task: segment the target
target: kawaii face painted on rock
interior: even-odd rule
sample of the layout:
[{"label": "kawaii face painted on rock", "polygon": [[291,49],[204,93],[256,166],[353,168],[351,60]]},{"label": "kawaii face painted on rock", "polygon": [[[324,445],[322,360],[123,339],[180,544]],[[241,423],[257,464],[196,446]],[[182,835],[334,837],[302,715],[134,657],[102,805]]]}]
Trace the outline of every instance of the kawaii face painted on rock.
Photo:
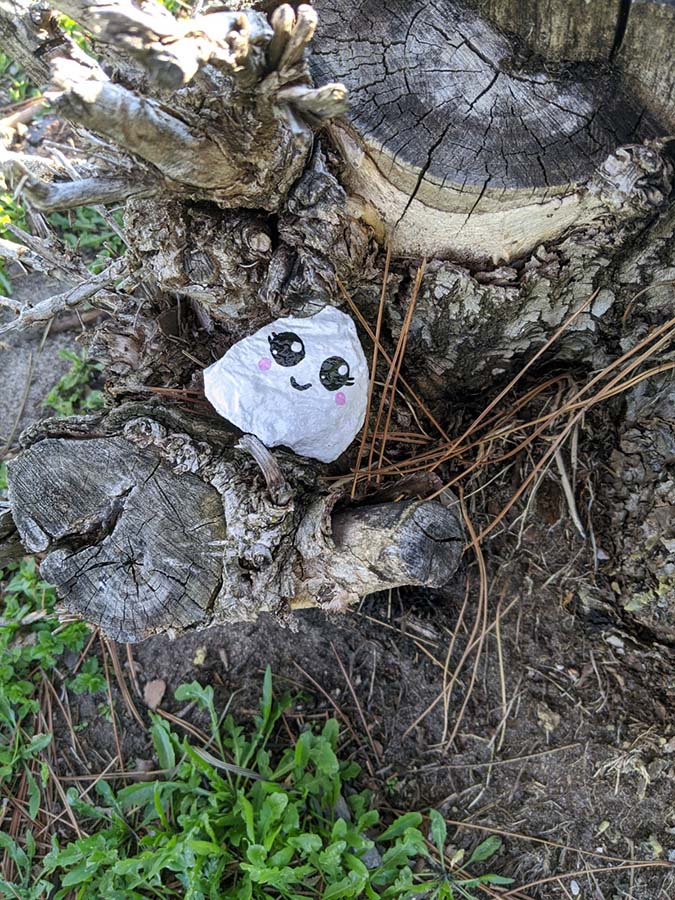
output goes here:
[{"label": "kawaii face painted on rock", "polygon": [[206,396],[219,413],[245,432],[253,433],[268,446],[284,445],[298,453],[327,462],[337,458],[352,441],[364,422],[369,380],[366,360],[351,318],[333,307],[326,307],[312,317],[278,319],[234,345],[223,358],[204,371]]},{"label": "kawaii face painted on rock", "polygon": [[[346,386],[352,386],[355,382],[351,376],[349,363],[342,356],[331,356],[322,362],[315,382],[300,383],[293,374],[289,379],[291,387],[298,391],[305,391],[320,383],[327,391],[335,392],[335,401],[337,405],[342,406],[346,405],[346,396],[340,389]],[[304,344],[298,335],[292,332],[284,332],[280,334],[273,332],[268,338],[272,358],[279,365],[289,369],[300,365],[305,358],[306,353]],[[272,367],[268,357],[263,357],[258,361],[258,366],[261,371],[267,371]]]}]

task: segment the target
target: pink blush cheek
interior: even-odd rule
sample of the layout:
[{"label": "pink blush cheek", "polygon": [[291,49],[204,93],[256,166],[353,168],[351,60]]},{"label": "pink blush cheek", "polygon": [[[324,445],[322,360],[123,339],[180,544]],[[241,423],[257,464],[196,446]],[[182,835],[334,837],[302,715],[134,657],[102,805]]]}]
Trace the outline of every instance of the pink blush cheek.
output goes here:
[{"label": "pink blush cheek", "polygon": [[258,369],[264,372],[268,371],[271,367],[271,360],[266,357],[262,357],[258,362]]},{"label": "pink blush cheek", "polygon": [[346,398],[344,393],[342,392],[338,392],[335,397],[335,403],[339,406],[344,406],[346,403]]}]

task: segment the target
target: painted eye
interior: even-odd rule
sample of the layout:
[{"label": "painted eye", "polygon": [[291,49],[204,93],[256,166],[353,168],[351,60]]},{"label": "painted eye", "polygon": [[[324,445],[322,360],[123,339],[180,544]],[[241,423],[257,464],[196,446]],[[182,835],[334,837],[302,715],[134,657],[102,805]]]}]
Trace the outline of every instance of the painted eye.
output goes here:
[{"label": "painted eye", "polygon": [[305,349],[302,340],[295,334],[291,332],[274,333],[268,339],[271,354],[274,360],[280,365],[286,367],[291,367],[300,363],[305,358]]},{"label": "painted eye", "polygon": [[345,386],[353,385],[354,381],[350,376],[350,371],[348,363],[342,358],[338,356],[328,357],[322,364],[319,372],[321,384],[329,391],[336,391]]}]

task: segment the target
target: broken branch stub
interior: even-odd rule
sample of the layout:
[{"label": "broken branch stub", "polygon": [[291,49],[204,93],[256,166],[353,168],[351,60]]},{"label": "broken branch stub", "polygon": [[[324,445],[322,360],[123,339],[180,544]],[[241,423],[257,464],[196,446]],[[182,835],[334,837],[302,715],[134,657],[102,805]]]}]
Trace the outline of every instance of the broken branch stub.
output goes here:
[{"label": "broken branch stub", "polygon": [[[335,83],[313,86],[303,54],[316,28],[316,14],[310,6],[285,7],[270,21],[259,11],[215,11],[187,19],[176,19],[158,3],[146,2],[139,8],[127,0],[86,3],[79,0],[60,0],[58,8],[91,30],[104,47],[107,69],[81,51],[51,60],[51,85],[46,95],[60,115],[104,137],[137,159],[139,184],[135,187],[127,171],[111,174],[113,182],[107,192],[101,184],[91,181],[42,191],[33,182],[29,198],[40,209],[68,208],[81,203],[171,192],[180,197],[212,201],[224,206],[276,211],[304,168],[313,143],[312,125],[345,111],[347,90]],[[148,77],[140,77],[128,67],[139,64]]]},{"label": "broken branch stub", "polygon": [[42,423],[24,435],[25,450],[8,466],[9,495],[16,527],[27,550],[45,554],[40,571],[54,585],[67,610],[95,624],[116,641],[138,641],[158,632],[176,632],[255,617],[266,610],[284,618],[292,609],[315,605],[331,611],[343,610],[369,592],[410,584],[439,587],[447,583],[457,568],[463,546],[462,529],[455,515],[438,502],[419,500],[335,509],[340,496],[319,486],[314,469],[297,457],[279,453],[274,466],[251,440],[238,450],[234,437],[222,424],[173,412],[156,404],[129,403],[105,415]]}]

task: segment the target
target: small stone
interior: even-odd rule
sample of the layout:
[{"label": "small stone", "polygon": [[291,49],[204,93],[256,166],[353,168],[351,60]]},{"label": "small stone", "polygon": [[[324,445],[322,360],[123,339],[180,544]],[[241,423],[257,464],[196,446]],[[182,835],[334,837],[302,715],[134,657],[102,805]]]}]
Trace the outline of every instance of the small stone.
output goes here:
[{"label": "small stone", "polygon": [[552,711],[543,701],[538,704],[536,709],[537,717],[542,725],[547,735],[551,734],[560,724],[561,718],[559,714]]},{"label": "small stone", "polygon": [[351,444],[364,422],[370,380],[367,362],[352,318],[335,308],[328,305],[312,316],[277,319],[232,346],[223,357],[204,371],[205,395],[218,413],[243,431],[255,435],[268,447],[284,446],[301,455],[327,462],[333,461]]},{"label": "small stone", "polygon": [[152,780],[152,775],[148,774],[154,770],[154,762],[151,760],[139,758],[135,758],[135,769],[137,773],[149,773],[147,774],[137,774],[136,777],[138,781],[148,781]]},{"label": "small stone", "polygon": [[617,635],[608,635],[605,639],[607,643],[614,647],[620,652],[624,652],[624,643],[622,639]]}]

